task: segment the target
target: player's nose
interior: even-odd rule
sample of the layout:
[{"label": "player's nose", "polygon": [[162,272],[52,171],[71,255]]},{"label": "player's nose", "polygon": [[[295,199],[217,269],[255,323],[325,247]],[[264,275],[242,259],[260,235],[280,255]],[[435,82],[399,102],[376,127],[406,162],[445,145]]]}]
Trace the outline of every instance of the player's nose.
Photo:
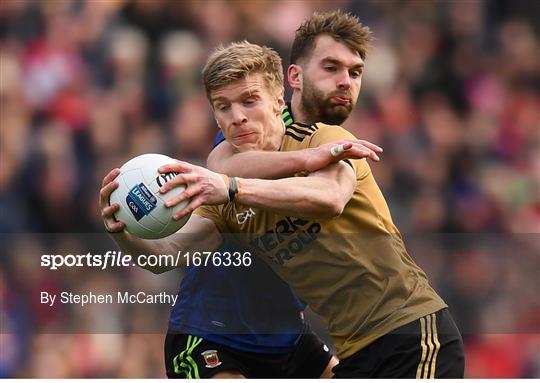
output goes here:
[{"label": "player's nose", "polygon": [[231,109],[232,117],[232,121],[234,125],[240,125],[246,122],[247,122],[247,117],[240,107],[233,106]]},{"label": "player's nose", "polygon": [[351,86],[351,78],[349,72],[346,70],[339,72],[339,76],[337,82],[337,87],[340,89],[349,89]]}]

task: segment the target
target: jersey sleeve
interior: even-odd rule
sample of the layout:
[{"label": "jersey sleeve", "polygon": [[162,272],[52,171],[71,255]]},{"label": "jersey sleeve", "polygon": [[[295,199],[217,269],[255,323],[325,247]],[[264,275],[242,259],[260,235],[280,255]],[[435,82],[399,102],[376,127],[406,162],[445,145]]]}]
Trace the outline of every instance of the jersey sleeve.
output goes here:
[{"label": "jersey sleeve", "polygon": [[223,213],[224,205],[219,205],[213,206],[203,205],[194,210],[193,214],[195,214],[213,221],[221,233],[226,233],[230,232],[226,221]]},{"label": "jersey sleeve", "polygon": [[[309,148],[317,147],[323,144],[338,140],[357,140],[357,138],[351,133],[345,129],[339,126],[335,126],[318,123],[315,125],[318,129],[310,136],[310,140],[308,146]],[[356,173],[358,179],[362,179],[372,172],[366,159],[354,160],[348,160],[342,160],[350,165]]]}]

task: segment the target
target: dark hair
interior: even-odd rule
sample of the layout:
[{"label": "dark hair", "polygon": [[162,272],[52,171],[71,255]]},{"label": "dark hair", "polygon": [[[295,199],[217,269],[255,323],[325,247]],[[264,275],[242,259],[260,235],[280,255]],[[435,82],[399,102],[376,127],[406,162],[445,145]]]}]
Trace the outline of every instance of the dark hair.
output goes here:
[{"label": "dark hair", "polygon": [[315,13],[309,18],[305,20],[295,33],[295,38],[291,48],[290,63],[295,64],[301,59],[309,56],[314,48],[316,37],[323,34],[329,35],[336,40],[343,43],[359,54],[362,59],[365,59],[370,48],[372,38],[370,29],[366,26],[362,25],[357,17],[351,14],[339,10],[335,11],[322,13]]}]

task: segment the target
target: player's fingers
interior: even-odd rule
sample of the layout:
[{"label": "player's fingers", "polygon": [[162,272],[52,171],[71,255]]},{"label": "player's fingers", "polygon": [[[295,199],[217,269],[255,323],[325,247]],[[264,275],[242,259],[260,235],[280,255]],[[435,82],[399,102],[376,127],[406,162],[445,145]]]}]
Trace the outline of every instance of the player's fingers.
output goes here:
[{"label": "player's fingers", "polygon": [[114,190],[118,188],[119,185],[117,181],[112,181],[105,185],[100,191],[100,206],[103,207],[109,205],[109,199],[111,194]]},{"label": "player's fingers", "polygon": [[173,217],[174,220],[179,220],[183,218],[185,216],[193,212],[193,211],[204,203],[204,199],[203,195],[191,200],[191,201],[187,206]]},{"label": "player's fingers", "polygon": [[344,141],[339,141],[335,142],[335,145],[331,147],[330,152],[333,157],[338,157],[346,151],[352,148],[354,143],[351,141],[342,140]]},{"label": "player's fingers", "polygon": [[118,204],[114,204],[110,206],[108,206],[102,209],[102,214],[101,212],[102,218],[108,218],[113,216],[115,212],[119,209],[119,205]]},{"label": "player's fingers", "polygon": [[373,160],[374,161],[380,161],[380,159],[375,151],[374,151],[368,147],[358,144],[354,144],[358,146],[359,151],[363,153],[364,158],[369,158]]},{"label": "player's fingers", "polygon": [[374,152],[381,153],[383,152],[383,148],[368,141],[364,140],[357,140],[356,142],[374,151]]},{"label": "player's fingers", "polygon": [[176,187],[180,185],[189,185],[194,183],[198,180],[198,176],[194,174],[187,174],[181,173],[172,179],[168,181],[159,189],[160,193],[165,193]]},{"label": "player's fingers", "polygon": [[120,169],[118,168],[114,168],[116,169],[112,169],[104,178],[101,186],[103,187],[107,184],[114,180],[120,173]]},{"label": "player's fingers", "polygon": [[172,172],[185,173],[189,173],[193,170],[194,166],[186,162],[181,161],[177,161],[177,162],[169,164],[164,165],[159,167],[158,170],[161,173],[168,173]]},{"label": "player's fingers", "polygon": [[[125,225],[120,221],[116,220],[116,219],[114,215],[107,215],[102,212],[103,220],[105,227],[107,231],[112,232],[116,230],[121,230]],[[118,225],[118,223],[122,223],[122,225]]]},{"label": "player's fingers", "polygon": [[107,222],[105,228],[106,226],[106,230],[111,233],[117,233],[123,231],[125,227],[125,225],[123,222],[117,221],[113,221],[115,222]]},{"label": "player's fingers", "polygon": [[117,220],[114,214],[121,207],[117,204],[113,204],[102,209],[102,215],[103,219],[106,230],[110,232],[115,232],[122,231],[126,225],[122,222]]},{"label": "player's fingers", "polygon": [[333,146],[330,150],[330,152],[333,157],[337,157],[344,153],[345,149],[345,144],[338,144],[340,145]]},{"label": "player's fingers", "polygon": [[343,153],[343,159],[345,158],[352,159],[356,159],[369,158],[375,161],[379,161],[380,160],[377,154],[372,150],[362,145],[355,143],[350,149]]},{"label": "player's fingers", "polygon": [[189,199],[196,195],[201,193],[203,190],[203,186],[201,185],[193,185],[184,190],[184,191],[171,199],[165,203],[166,208],[167,207],[172,207],[184,200]]}]

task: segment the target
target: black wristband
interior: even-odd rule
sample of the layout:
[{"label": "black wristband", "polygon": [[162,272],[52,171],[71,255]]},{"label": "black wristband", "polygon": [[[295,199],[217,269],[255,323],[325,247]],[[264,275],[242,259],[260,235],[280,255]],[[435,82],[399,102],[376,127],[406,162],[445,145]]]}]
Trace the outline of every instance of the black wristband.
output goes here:
[{"label": "black wristband", "polygon": [[238,187],[237,182],[235,177],[229,177],[229,182],[228,197],[230,202],[233,202],[236,197],[236,196],[238,193]]}]

